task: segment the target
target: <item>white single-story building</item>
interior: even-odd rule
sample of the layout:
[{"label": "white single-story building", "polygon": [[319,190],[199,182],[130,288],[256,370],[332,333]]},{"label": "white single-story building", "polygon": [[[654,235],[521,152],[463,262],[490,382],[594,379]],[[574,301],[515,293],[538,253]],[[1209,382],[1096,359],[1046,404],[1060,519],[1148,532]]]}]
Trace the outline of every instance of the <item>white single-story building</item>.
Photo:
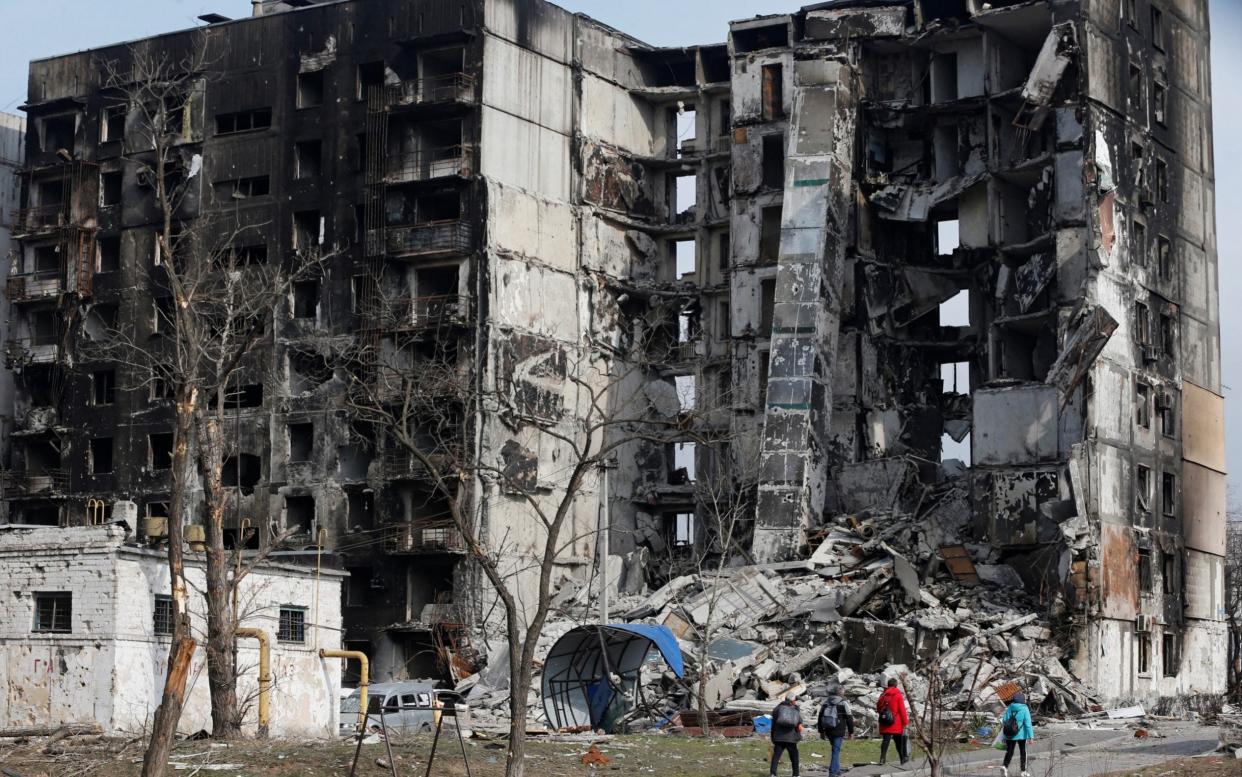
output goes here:
[{"label": "white single-story building", "polygon": [[[6,594],[0,598],[0,682],[6,690],[0,702],[0,727],[51,726],[69,722],[98,722],[107,733],[134,733],[147,729],[162,692],[170,647],[171,605],[167,556],[162,551],[126,544],[127,531],[119,525],[68,528],[0,525],[0,575],[8,581]],[[318,649],[341,647],[341,588],[346,572],[269,562],[262,563],[243,579],[239,592],[240,625],[265,630],[271,646],[271,736],[335,736],[338,730],[341,659],[320,659]],[[186,553],[186,570],[193,634],[200,643],[191,666],[180,731],[212,730],[204,643],[205,615],[203,554]],[[244,709],[244,728],[253,734],[257,726],[258,641],[238,639],[239,697]]]}]

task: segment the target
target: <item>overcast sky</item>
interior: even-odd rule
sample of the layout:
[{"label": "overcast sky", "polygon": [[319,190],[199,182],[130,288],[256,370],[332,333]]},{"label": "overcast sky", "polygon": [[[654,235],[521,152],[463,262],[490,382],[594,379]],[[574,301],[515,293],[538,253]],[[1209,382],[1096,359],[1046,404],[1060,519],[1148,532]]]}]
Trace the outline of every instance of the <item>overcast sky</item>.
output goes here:
[{"label": "overcast sky", "polygon": [[[28,60],[137,38],[197,25],[197,15],[212,12],[239,18],[250,14],[250,0],[0,0],[0,16],[7,30],[0,51],[0,110],[13,112],[24,102]],[[1217,213],[1221,287],[1223,382],[1227,405],[1227,429],[1232,508],[1242,514],[1242,350],[1242,268],[1238,268],[1239,246],[1242,242],[1242,220],[1236,216],[1242,208],[1242,91],[1214,89]],[[729,20],[792,9],[803,3],[766,0],[562,0],[559,4],[571,10],[583,12],[653,45],[678,45],[724,41]],[[1211,0],[1213,41],[1212,64],[1214,84],[1238,84],[1242,79],[1242,4],[1235,0]]]}]

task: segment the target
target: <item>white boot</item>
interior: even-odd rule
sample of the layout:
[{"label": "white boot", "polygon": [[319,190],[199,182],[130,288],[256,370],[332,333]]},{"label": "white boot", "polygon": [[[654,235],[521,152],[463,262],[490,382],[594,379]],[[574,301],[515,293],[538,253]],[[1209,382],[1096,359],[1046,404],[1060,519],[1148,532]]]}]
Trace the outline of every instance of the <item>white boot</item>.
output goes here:
[{"label": "white boot", "polygon": [[1009,777],[1008,767],[1002,766],[999,768],[1001,773],[1001,777]]},{"label": "white boot", "polygon": [[1022,770],[1020,777],[1031,777],[1031,776],[1029,772],[1024,770],[1023,772]]}]

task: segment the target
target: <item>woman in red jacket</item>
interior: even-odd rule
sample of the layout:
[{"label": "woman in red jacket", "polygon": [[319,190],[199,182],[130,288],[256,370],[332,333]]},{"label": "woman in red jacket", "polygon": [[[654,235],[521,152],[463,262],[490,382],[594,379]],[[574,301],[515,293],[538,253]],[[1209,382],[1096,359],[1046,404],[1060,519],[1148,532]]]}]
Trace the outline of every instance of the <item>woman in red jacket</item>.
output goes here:
[{"label": "woman in red jacket", "polygon": [[902,766],[908,762],[907,741],[904,732],[909,722],[906,701],[896,678],[890,678],[877,704],[880,726],[879,730],[882,736],[880,764],[885,764],[890,741],[894,741]]}]

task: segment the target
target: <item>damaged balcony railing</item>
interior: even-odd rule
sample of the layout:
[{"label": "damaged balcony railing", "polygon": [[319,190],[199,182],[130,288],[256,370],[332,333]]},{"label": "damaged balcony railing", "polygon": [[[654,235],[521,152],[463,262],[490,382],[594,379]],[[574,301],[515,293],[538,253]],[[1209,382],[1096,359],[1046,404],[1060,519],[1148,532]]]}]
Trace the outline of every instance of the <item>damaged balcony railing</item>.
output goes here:
[{"label": "damaged balcony railing", "polygon": [[446,147],[389,155],[386,176],[387,183],[398,183],[429,180],[439,178],[456,176],[467,177],[473,174],[473,148],[462,145],[455,145]]},{"label": "damaged balcony railing", "polygon": [[58,339],[54,336],[44,336],[40,335],[31,337],[12,337],[5,341],[4,346],[5,363],[11,366],[16,364],[49,363],[56,361],[58,354]]},{"label": "damaged balcony railing", "polygon": [[401,523],[388,526],[385,531],[383,541],[384,548],[387,553],[404,553],[415,554],[448,552],[453,553],[464,552],[465,546],[460,533],[450,520],[431,521],[425,520]]},{"label": "damaged balcony railing", "polygon": [[389,331],[419,331],[448,324],[463,323],[468,319],[470,307],[468,297],[460,295],[429,295],[416,297],[405,296],[390,300],[378,301],[372,311],[372,319],[378,328]]},{"label": "damaged balcony railing", "polygon": [[475,103],[475,77],[465,73],[451,73],[446,75],[435,76],[385,85],[386,103],[390,106],[406,106],[445,103]]},{"label": "damaged balcony railing", "polygon": [[17,210],[13,228],[15,237],[24,237],[52,231],[58,228],[69,225],[68,214],[63,204],[54,204]]},{"label": "damaged balcony railing", "polygon": [[6,297],[10,302],[29,300],[34,300],[57,296],[64,288],[63,273],[58,270],[10,275],[7,280],[5,290]]},{"label": "damaged balcony railing", "polygon": [[60,468],[46,468],[33,471],[12,471],[3,473],[0,483],[5,498],[43,494],[64,493],[68,490],[68,471]]},{"label": "damaged balcony railing", "polygon": [[[405,226],[387,227],[384,232],[385,249],[388,254],[394,256],[438,256],[459,255],[469,253],[473,247],[473,229],[470,223],[461,219],[450,219]],[[375,238],[373,232],[368,234],[368,243]]]}]

